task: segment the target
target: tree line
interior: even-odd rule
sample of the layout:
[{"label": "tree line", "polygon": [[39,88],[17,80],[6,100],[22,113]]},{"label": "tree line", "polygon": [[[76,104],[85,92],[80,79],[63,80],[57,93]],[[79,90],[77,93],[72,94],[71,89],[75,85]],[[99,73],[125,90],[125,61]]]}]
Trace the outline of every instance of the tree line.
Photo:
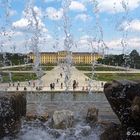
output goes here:
[{"label": "tree line", "polygon": [[96,61],[98,61],[98,63],[107,65],[120,66],[128,67],[133,68],[140,69],[140,56],[138,52],[136,51],[138,50],[132,50],[130,54],[128,55],[123,54],[117,55],[110,55],[103,57],[105,58],[100,58]]},{"label": "tree line", "polygon": [[32,61],[26,54],[14,53],[0,53],[0,66],[6,66],[13,65],[17,65],[29,63],[32,63]]}]

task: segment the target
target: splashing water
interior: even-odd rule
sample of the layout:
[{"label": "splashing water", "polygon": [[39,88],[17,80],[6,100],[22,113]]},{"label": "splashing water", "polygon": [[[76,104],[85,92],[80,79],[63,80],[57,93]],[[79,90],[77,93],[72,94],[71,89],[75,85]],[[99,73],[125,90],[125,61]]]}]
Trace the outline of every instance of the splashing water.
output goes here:
[{"label": "splashing water", "polygon": [[[127,50],[127,49],[129,45],[128,44],[128,40],[127,42],[128,38],[128,31],[126,30],[122,30],[122,38],[121,43],[122,47],[122,51],[124,62],[124,66],[126,69],[126,73],[129,68],[130,67],[128,63],[129,61],[129,57],[126,50]],[[122,3],[122,8],[124,9],[125,13],[125,14],[122,19],[122,22],[126,22],[127,21],[128,26],[129,24],[129,12],[128,3],[129,5],[128,0],[123,0]]]},{"label": "splashing water", "polygon": [[[107,49],[108,48],[104,41],[103,30],[101,24],[100,26],[99,12],[100,8],[99,10],[99,5],[98,1],[94,0],[92,1],[91,2],[91,3],[93,6],[95,18],[96,25],[95,27],[96,31],[97,29],[95,37],[89,38],[88,41],[89,45],[92,50],[91,54],[92,58],[92,70],[91,79],[90,79],[88,84],[89,88],[89,93],[93,93],[91,92],[91,88],[93,91],[94,89],[92,89],[93,85],[95,79],[96,81],[96,75],[95,70],[97,63],[96,58],[95,60],[96,51],[98,54],[102,53],[102,54],[104,58],[105,54],[104,50]],[[99,52],[99,50],[103,50],[102,52]]]},{"label": "splashing water", "polygon": [[64,82],[66,87],[66,91],[68,91],[71,83],[71,74],[72,58],[72,54],[71,49],[74,43],[73,44],[73,39],[71,34],[70,31],[70,23],[68,15],[69,7],[71,3],[71,0],[65,0],[62,2],[63,12],[63,20],[64,36],[65,34],[64,41],[64,47],[66,52],[66,56],[64,64],[64,68],[65,78]]},{"label": "splashing water", "polygon": [[[58,130],[52,129],[48,127],[48,124],[42,124],[36,120],[37,121],[30,123],[32,124],[28,124],[28,122],[23,122],[21,133],[17,137],[21,139],[32,140],[32,139],[37,140],[46,140],[56,139],[58,133],[58,140],[69,139],[76,139],[87,140],[85,139],[94,140],[92,139],[97,140],[99,139],[99,133],[100,129],[97,128],[93,130],[95,131],[90,132],[90,128],[91,127],[86,124],[85,123],[83,127],[83,121],[82,123],[77,125],[73,128],[64,130]],[[43,74],[43,72],[40,66],[41,60],[40,51],[39,49],[41,33],[42,31],[40,27],[40,21],[38,17],[37,13],[34,7],[34,0],[30,0],[26,2],[26,7],[24,11],[24,15],[27,20],[28,18],[28,35],[26,39],[25,46],[28,46],[28,42],[29,43],[33,52],[35,58],[34,63],[33,69],[37,76],[39,80],[38,81],[37,86],[40,86],[42,83],[41,78]],[[71,79],[72,57],[72,53],[71,49],[75,44],[74,45],[73,37],[70,30],[71,28],[69,16],[69,7],[71,3],[71,0],[65,0],[62,2],[63,12],[63,18],[64,40],[64,48],[66,52],[66,57],[64,61],[64,66],[65,80],[64,82],[66,87],[66,91],[68,91],[71,84]],[[94,81],[95,80],[96,80],[95,72],[95,68],[97,64],[95,60],[95,53],[98,49],[98,54],[100,49],[103,50],[103,57],[104,55],[104,49],[108,48],[104,42],[103,31],[99,21],[99,17],[98,12],[99,14],[98,2],[95,0],[93,3],[94,11],[96,19],[96,23],[97,33],[95,37],[91,37],[88,41],[89,45],[92,49],[91,55],[92,61],[92,73],[91,80],[89,80],[89,94],[91,94],[93,89],[92,89]],[[46,111],[44,103],[48,96],[44,94],[44,96],[37,95],[39,99],[39,102],[35,101],[33,102],[38,105],[37,106],[36,111],[38,115],[42,114]],[[12,35],[6,34],[7,28],[6,30],[6,25],[0,29],[2,30],[2,34],[1,35],[5,37],[8,42],[10,42],[11,36]],[[9,17],[10,2],[11,1],[7,0],[6,7],[6,13],[5,11],[6,19],[6,24],[9,24],[8,16]],[[126,38],[125,37],[122,41],[122,45],[124,49],[124,51],[127,46],[126,42]],[[56,33],[56,43],[54,49],[56,49],[59,44],[58,40],[58,36]],[[4,67],[6,64],[6,55],[2,49],[4,61]],[[69,99],[63,99],[63,102],[65,102],[72,99],[69,98],[70,94],[66,97]],[[1,41],[1,49],[5,47],[4,41]],[[10,71],[9,73],[9,78],[12,83],[12,75]],[[84,131],[85,131],[89,132],[91,133],[85,136],[83,135]],[[127,8],[123,2],[122,6],[123,4],[124,9],[128,9]],[[79,110],[83,108],[84,108],[84,104],[82,104]],[[72,100],[70,106],[74,106],[73,102]],[[65,95],[58,97],[62,98],[67,96]],[[78,116],[79,115],[77,112],[76,116]],[[90,100],[91,96],[89,96]],[[69,106],[69,104],[66,105]]]},{"label": "splashing water", "polygon": [[35,72],[38,78],[37,86],[40,86],[42,83],[41,79],[40,79],[43,74],[43,72],[40,66],[41,61],[40,56],[39,45],[40,41],[39,43],[40,39],[39,41],[41,35],[41,31],[39,18],[37,17],[37,13],[34,6],[34,2],[35,1],[31,0],[27,2],[25,12],[25,16],[28,20],[29,22],[28,27],[32,34],[30,41],[31,43],[31,48],[33,52],[35,58],[34,63],[33,69]]}]

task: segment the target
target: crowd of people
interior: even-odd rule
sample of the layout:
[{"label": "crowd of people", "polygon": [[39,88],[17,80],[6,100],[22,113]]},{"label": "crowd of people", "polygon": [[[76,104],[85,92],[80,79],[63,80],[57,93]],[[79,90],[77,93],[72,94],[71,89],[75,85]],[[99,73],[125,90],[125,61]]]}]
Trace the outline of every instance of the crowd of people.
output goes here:
[{"label": "crowd of people", "polygon": [[[36,81],[27,81],[26,85],[21,84],[19,81],[15,83],[14,82],[10,82],[9,85],[9,87],[16,87],[16,90],[19,90],[19,87],[23,87],[23,90],[27,90],[28,87],[31,87],[36,89],[37,90],[42,90],[42,87],[44,86],[37,86]],[[65,80],[67,78],[68,81],[69,79],[67,75],[63,76],[63,75],[64,74],[60,73],[57,79],[55,80],[57,81],[54,81],[48,85],[50,88],[50,90],[55,90],[57,86],[58,87],[61,89],[65,88],[64,87],[64,83],[62,79],[64,77]],[[71,85],[73,90],[75,90],[79,88],[80,88],[79,85],[78,81],[74,80],[73,81],[72,85]],[[82,86],[81,89],[81,90],[86,91],[88,91],[89,87],[85,85],[86,86]],[[102,81],[100,86],[103,88],[104,87],[104,83]],[[86,78],[85,81],[89,81],[90,80]]]}]

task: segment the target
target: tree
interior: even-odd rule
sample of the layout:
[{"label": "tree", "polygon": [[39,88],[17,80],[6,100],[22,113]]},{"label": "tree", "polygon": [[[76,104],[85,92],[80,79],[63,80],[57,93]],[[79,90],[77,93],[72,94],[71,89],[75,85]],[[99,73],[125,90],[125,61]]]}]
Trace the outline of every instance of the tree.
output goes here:
[{"label": "tree", "polygon": [[137,50],[132,50],[132,52],[130,54],[130,58],[135,59],[139,57],[139,52],[138,54]]},{"label": "tree", "polygon": [[129,54],[131,62],[131,67],[133,68],[137,68],[137,67],[139,64],[138,65],[139,61],[138,63],[139,59],[139,53],[135,50],[131,50],[133,51]]}]

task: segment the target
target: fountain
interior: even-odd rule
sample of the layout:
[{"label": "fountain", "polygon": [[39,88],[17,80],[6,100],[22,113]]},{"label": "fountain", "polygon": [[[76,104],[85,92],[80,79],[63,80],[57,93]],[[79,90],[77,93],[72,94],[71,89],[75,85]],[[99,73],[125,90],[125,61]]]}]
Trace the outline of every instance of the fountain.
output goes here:
[{"label": "fountain", "polygon": [[[31,91],[26,90],[22,91],[17,91],[17,95],[9,93],[8,103],[2,104],[4,102],[1,99],[6,99],[0,97],[0,122],[2,122],[3,116],[1,115],[2,105],[6,105],[6,109],[9,108],[9,112],[12,112],[14,109],[15,114],[8,115],[15,119],[16,114],[17,120],[21,120],[20,130],[18,127],[18,132],[14,133],[8,132],[4,138],[2,135],[3,140],[8,139],[43,140],[56,140],[54,139],[63,140],[73,140],[77,139],[86,140],[106,140],[110,135],[110,140],[113,138],[119,139],[120,128],[119,121],[126,125],[126,120],[122,118],[128,113],[123,110],[124,106],[122,105],[118,110],[117,106],[112,103],[111,97],[116,93],[120,95],[118,99],[124,100],[127,96],[125,92],[129,89],[131,85],[118,84],[118,82],[112,84],[105,84],[105,95],[102,93],[96,93],[93,86],[96,81],[96,74],[95,70],[97,63],[95,60],[95,52],[99,52],[103,51],[103,58],[105,54],[104,50],[108,48],[104,40],[104,36],[102,27],[100,23],[99,11],[99,4],[97,0],[90,1],[94,12],[96,33],[87,39],[88,44],[91,49],[92,67],[92,73],[91,78],[88,83],[88,91],[72,91],[70,88],[72,84],[72,71],[73,67],[72,62],[72,48],[76,46],[74,40],[71,30],[71,21],[69,15],[71,3],[74,1],[70,0],[66,0],[62,1],[61,6],[63,10],[62,19],[62,27],[57,27],[58,25],[55,21],[56,31],[59,28],[63,29],[63,40],[64,51],[66,54],[66,56],[60,67],[62,66],[62,70],[64,74],[65,91],[57,91],[53,90],[49,91],[45,91],[41,89],[45,84],[42,79],[44,72],[41,67],[40,45],[42,42],[41,38],[44,33],[43,29],[44,25],[40,23],[40,17],[38,17],[38,13],[35,0],[28,0],[25,4],[25,9],[23,13],[23,17],[27,20],[27,28],[23,32],[25,36],[25,47],[30,46],[30,50],[32,51],[35,58],[34,62],[31,66],[33,71],[37,77],[35,87],[31,86],[34,84],[30,81],[28,81],[28,85],[31,89]],[[5,67],[7,61],[6,54],[4,48],[6,45],[3,40],[9,43],[12,42],[12,36],[10,33],[6,33],[7,29],[13,32],[16,32],[16,29],[10,29],[9,12],[10,7],[11,9],[11,0],[5,0],[5,3],[1,3],[5,6],[6,11],[5,14],[5,25],[2,26],[0,30],[1,31],[0,36],[2,36],[2,39],[0,39],[0,48],[3,55],[3,61],[2,63]],[[121,42],[125,61],[125,67],[127,67],[127,63],[128,61],[126,56],[127,40],[127,32],[123,31],[123,37]],[[134,98],[132,108],[132,115],[137,121],[137,113],[139,106],[137,103],[137,99]],[[56,38],[53,49],[58,49],[59,45],[59,33],[54,31]],[[122,5],[126,13],[125,20],[127,19],[128,15],[128,11],[126,3],[123,0]],[[12,84],[13,81],[12,72],[8,72],[9,80]],[[42,7],[44,21],[46,16],[43,8]],[[0,74],[0,85],[3,81],[3,78]],[[119,120],[117,119],[112,110],[119,116]],[[13,53],[15,50],[15,44],[11,43],[13,48]],[[131,124],[136,123],[133,119],[130,119]],[[116,92],[116,85],[120,88],[118,92]],[[115,91],[113,92],[109,91],[111,87]],[[8,93],[8,87],[4,93]],[[135,84],[136,90],[139,85]],[[25,59],[25,64],[28,65],[27,61]],[[111,102],[111,108],[108,101]],[[26,95],[26,102],[25,100],[24,95]],[[121,88],[126,86],[128,88]],[[20,102],[17,102],[19,98]],[[112,120],[115,123],[111,123]],[[0,132],[1,130],[1,124],[0,126]],[[21,94],[18,92],[22,92]],[[113,107],[117,107],[114,109]],[[126,111],[130,111],[129,109]],[[119,113],[123,113],[120,115]],[[20,110],[19,105],[21,108]],[[1,92],[0,93],[3,96]]]},{"label": "fountain", "polygon": [[65,0],[62,2],[63,12],[63,25],[65,37],[64,38],[64,45],[66,53],[66,57],[64,61],[65,61],[64,63],[64,67],[63,71],[64,69],[65,78],[64,82],[66,87],[66,91],[68,91],[71,84],[71,72],[72,58],[72,54],[71,49],[73,45],[73,41],[72,36],[70,32],[70,23],[68,15],[69,9],[70,3],[71,5],[71,0]]}]

